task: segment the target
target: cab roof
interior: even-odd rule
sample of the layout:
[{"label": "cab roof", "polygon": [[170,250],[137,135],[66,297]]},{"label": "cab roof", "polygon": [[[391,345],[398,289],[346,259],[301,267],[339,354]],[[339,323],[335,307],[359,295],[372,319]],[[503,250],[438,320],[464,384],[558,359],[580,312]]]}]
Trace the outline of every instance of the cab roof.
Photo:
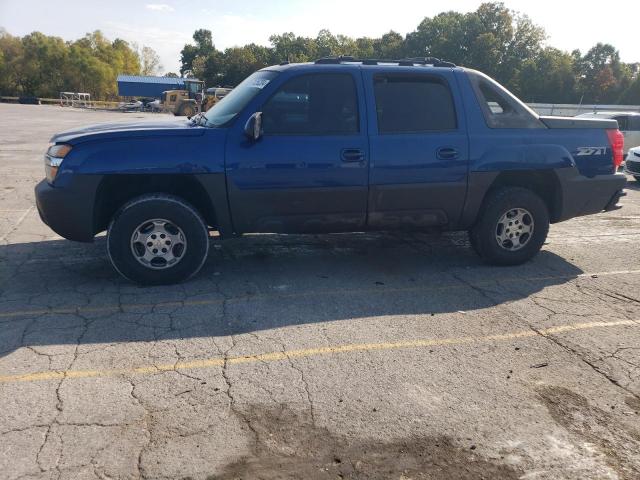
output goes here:
[{"label": "cab roof", "polygon": [[316,69],[321,66],[332,65],[330,66],[342,65],[356,67],[360,67],[364,66],[371,67],[379,66],[388,67],[396,66],[405,67],[411,67],[452,68],[459,68],[453,63],[441,60],[435,57],[421,57],[398,59],[360,59],[350,56],[339,56],[337,57],[323,57],[312,62],[300,63],[291,63],[286,61],[274,66],[266,67],[265,70],[278,71],[282,71],[294,69]]}]

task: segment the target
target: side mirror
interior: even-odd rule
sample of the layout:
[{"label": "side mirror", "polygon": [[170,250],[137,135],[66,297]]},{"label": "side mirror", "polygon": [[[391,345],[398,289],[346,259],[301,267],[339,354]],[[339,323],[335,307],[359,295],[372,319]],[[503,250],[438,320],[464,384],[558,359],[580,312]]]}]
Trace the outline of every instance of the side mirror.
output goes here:
[{"label": "side mirror", "polygon": [[262,133],[262,112],[256,112],[248,119],[244,127],[244,133],[249,139],[253,141],[257,141],[261,137]]}]

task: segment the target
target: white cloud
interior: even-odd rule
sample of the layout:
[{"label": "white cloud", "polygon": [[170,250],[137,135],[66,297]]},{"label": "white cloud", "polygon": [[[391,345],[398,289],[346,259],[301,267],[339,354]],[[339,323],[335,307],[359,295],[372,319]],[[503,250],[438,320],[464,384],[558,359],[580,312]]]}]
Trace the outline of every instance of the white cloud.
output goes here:
[{"label": "white cloud", "polygon": [[146,4],[146,8],[149,10],[163,12],[170,12],[175,11],[173,7],[167,4]]}]

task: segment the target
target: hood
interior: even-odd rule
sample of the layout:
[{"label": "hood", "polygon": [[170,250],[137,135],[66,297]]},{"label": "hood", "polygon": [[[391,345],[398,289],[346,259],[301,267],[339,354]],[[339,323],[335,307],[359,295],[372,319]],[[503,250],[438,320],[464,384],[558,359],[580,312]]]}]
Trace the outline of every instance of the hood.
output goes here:
[{"label": "hood", "polygon": [[163,136],[198,136],[204,134],[204,127],[194,126],[189,120],[183,119],[178,120],[162,121],[148,121],[105,123],[97,124],[69,130],[55,134],[51,139],[51,143],[67,143],[74,144],[97,139],[118,137]]}]

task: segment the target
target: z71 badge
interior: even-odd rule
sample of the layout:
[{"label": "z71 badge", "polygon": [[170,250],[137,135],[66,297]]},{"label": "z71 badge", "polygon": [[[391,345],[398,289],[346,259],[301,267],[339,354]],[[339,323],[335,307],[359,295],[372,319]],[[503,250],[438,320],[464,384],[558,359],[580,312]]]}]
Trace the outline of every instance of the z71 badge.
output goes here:
[{"label": "z71 badge", "polygon": [[606,152],[606,147],[578,147],[576,156],[583,156],[600,155],[604,155]]}]

